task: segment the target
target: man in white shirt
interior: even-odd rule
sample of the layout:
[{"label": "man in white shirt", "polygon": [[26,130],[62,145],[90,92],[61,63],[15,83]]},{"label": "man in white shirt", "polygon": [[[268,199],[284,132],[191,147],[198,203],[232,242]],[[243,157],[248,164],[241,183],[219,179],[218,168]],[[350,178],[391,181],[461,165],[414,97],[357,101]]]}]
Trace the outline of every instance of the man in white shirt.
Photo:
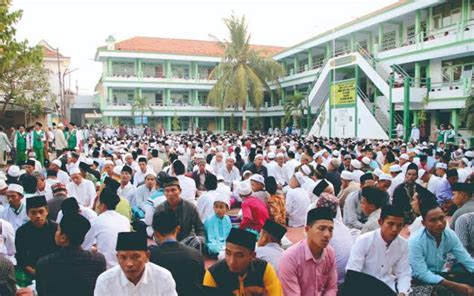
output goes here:
[{"label": "man in white shirt", "polygon": [[377,188],[367,187],[362,190],[362,197],[360,203],[360,207],[363,214],[367,217],[367,221],[364,224],[361,230],[361,234],[372,231],[379,228],[379,221],[381,213],[381,206],[383,202],[382,198],[383,194],[383,191]]},{"label": "man in white shirt", "polygon": [[64,135],[64,130],[63,132],[64,125],[61,123],[59,123],[54,131],[54,140],[57,157],[58,157],[62,154],[64,149],[68,147],[68,145]]},{"label": "man in white shirt", "polygon": [[287,153],[288,159],[284,165],[283,166],[283,171],[284,169],[286,183],[290,184],[289,183],[290,179],[291,179],[295,172],[296,166],[297,168],[300,164],[300,162],[295,159],[295,152],[290,149]]},{"label": "man in white shirt", "polygon": [[[364,273],[376,278],[383,282],[399,295],[409,295],[411,288],[411,269],[408,259],[408,242],[399,235],[404,225],[404,216],[402,211],[388,204],[382,210],[379,222],[381,228],[361,235],[354,244],[347,266],[347,270]],[[366,287],[365,293],[369,291],[371,287]],[[352,292],[357,294],[357,290]]]},{"label": "man in white shirt", "polygon": [[217,152],[214,158],[212,159],[210,164],[212,168],[212,171],[216,174],[218,174],[224,169],[225,165],[223,158],[224,154],[221,152]]},{"label": "man in white shirt", "polygon": [[62,163],[61,162],[59,159],[54,159],[50,164],[50,165],[49,169],[53,170],[56,172],[58,180],[65,185],[66,185],[70,182],[70,178],[68,174],[65,171],[61,170]]},{"label": "man in white shirt", "polygon": [[288,191],[286,195],[286,200],[285,204],[289,227],[300,227],[305,226],[306,213],[311,201],[310,197],[311,193],[300,187],[304,177],[301,172],[297,172],[290,180],[289,185],[290,189]]},{"label": "man in white shirt", "polygon": [[234,166],[235,162],[235,158],[230,156],[231,157],[227,157],[225,164],[225,167],[222,168],[220,172],[216,172],[223,176],[225,184],[229,186],[230,187],[232,187],[234,181],[240,181],[241,177],[240,178],[240,173],[237,167]]},{"label": "man in white shirt", "polygon": [[278,274],[279,261],[284,251],[281,246],[281,240],[287,231],[285,227],[271,220],[267,219],[260,232],[260,235],[257,244],[258,247],[255,250],[257,258],[262,259],[266,261],[272,265],[277,273]]},{"label": "man in white shirt", "polygon": [[267,165],[268,175],[269,176],[273,176],[275,179],[279,188],[281,189],[285,184],[286,186],[286,181],[285,172],[283,166],[285,158],[284,154],[280,152],[281,153],[277,153],[275,160],[271,162],[271,163]]},{"label": "man in white shirt", "polygon": [[135,173],[133,183],[134,186],[137,187],[144,183],[146,175],[154,171],[148,167],[147,164],[147,159],[144,157],[140,157],[138,160],[139,170]]},{"label": "man in white shirt", "polygon": [[120,186],[117,190],[117,195],[118,193],[119,197],[127,199],[130,204],[131,208],[135,206],[135,196],[137,188],[133,185],[130,182],[132,175],[132,168],[128,166],[123,166],[121,172],[121,177]]},{"label": "man in white shirt", "polygon": [[217,186],[217,180],[216,175],[210,174],[206,176],[205,185],[207,191],[202,194],[199,198],[197,202],[197,209],[202,222],[204,222],[209,216],[214,215],[214,202],[218,193],[216,192]]},{"label": "man in white shirt", "polygon": [[66,186],[69,196],[75,197],[81,205],[91,208],[93,207],[96,196],[96,192],[95,185],[90,181],[82,177],[81,173],[79,168],[73,168],[71,171],[71,177],[72,181]]},{"label": "man in white shirt", "polygon": [[154,172],[157,174],[163,169],[163,165],[164,161],[160,158],[159,157],[159,153],[158,149],[153,149],[151,152],[151,154],[152,158],[148,161]]},{"label": "man in white shirt", "polygon": [[23,201],[24,191],[23,186],[16,184],[9,184],[6,194],[9,205],[5,207],[3,212],[1,218],[7,221],[12,225],[15,232],[21,226],[25,223],[29,221],[29,218],[27,214],[26,209],[25,202]]},{"label": "man in white shirt", "polygon": [[197,192],[195,180],[191,178],[184,175],[185,171],[185,167],[183,163],[179,160],[175,160],[173,163],[173,170],[175,174],[179,181],[181,189],[182,189],[181,196],[182,199],[195,203],[196,193]]},{"label": "man in white shirt", "polygon": [[114,267],[103,273],[98,277],[94,293],[95,296],[112,295],[116,296],[143,295],[170,296],[177,296],[175,281],[169,271],[148,261],[150,256],[147,247],[147,239],[145,235],[135,232],[123,232],[118,234],[116,246],[116,256],[120,265]]},{"label": "man in white shirt", "polygon": [[99,200],[99,205],[98,205],[100,214],[91,224],[91,228],[87,234],[82,245],[84,250],[90,250],[93,245],[96,244],[97,251],[103,254],[107,261],[107,269],[117,265],[117,259],[115,249],[118,233],[130,231],[130,221],[122,215],[115,211],[117,204],[121,201],[118,195],[110,189],[104,189],[101,194]]}]

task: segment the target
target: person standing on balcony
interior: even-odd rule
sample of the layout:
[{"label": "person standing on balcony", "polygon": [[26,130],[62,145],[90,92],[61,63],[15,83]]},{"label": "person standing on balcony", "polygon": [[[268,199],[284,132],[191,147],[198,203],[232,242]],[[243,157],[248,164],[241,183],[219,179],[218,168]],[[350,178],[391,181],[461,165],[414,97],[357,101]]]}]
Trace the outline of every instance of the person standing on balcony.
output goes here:
[{"label": "person standing on balcony", "polygon": [[403,138],[404,132],[404,128],[402,124],[403,123],[398,123],[396,127],[396,133],[398,138]]}]

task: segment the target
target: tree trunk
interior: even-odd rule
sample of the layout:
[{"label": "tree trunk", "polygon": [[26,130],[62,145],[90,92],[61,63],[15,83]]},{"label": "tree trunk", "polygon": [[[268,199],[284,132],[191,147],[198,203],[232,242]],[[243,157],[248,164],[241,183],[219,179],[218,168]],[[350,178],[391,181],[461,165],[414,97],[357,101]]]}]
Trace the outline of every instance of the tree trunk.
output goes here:
[{"label": "tree trunk", "polygon": [[246,109],[246,105],[244,105],[242,111],[242,135],[245,136],[247,135],[247,126]]}]

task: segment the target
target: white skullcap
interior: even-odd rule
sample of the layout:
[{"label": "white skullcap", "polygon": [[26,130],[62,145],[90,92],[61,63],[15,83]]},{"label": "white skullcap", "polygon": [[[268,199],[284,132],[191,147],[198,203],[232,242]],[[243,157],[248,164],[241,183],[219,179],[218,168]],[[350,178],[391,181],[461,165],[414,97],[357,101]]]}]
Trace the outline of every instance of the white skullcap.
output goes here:
[{"label": "white skullcap", "polygon": [[303,173],[300,172],[296,172],[294,175],[294,176],[300,185],[300,186],[304,184],[305,183],[305,179]]},{"label": "white skullcap", "polygon": [[149,176],[150,175],[151,175],[156,178],[157,176],[155,172],[153,171],[149,171],[145,174],[145,178]]},{"label": "white skullcap", "polygon": [[361,167],[361,162],[356,159],[352,159],[350,165],[351,163],[351,166],[357,169],[360,169]]},{"label": "white skullcap", "polygon": [[255,157],[255,159],[260,158],[264,159],[262,158],[264,158],[262,154],[257,154]]},{"label": "white skullcap", "polygon": [[254,174],[249,170],[247,170],[243,172],[242,176],[245,176],[249,174]]},{"label": "white skullcap", "polygon": [[332,153],[333,156],[335,157],[339,157],[340,156],[340,152],[338,150],[334,150]]},{"label": "white skullcap", "polygon": [[88,165],[91,166],[89,165],[93,165],[93,160],[90,158],[86,158],[84,162]]},{"label": "white skullcap", "polygon": [[391,173],[400,172],[402,171],[401,167],[397,164],[393,164],[395,165],[391,165],[389,170],[390,170]]},{"label": "white skullcap", "polygon": [[350,181],[353,180],[353,176],[352,172],[345,170],[341,172],[341,179],[348,180]]},{"label": "white skullcap", "polygon": [[378,176],[378,177],[380,181],[387,180],[392,181],[392,177],[390,175],[383,173],[382,174]]},{"label": "white skullcap", "polygon": [[251,181],[254,181],[260,183],[264,185],[265,183],[264,177],[262,175],[258,174],[253,174],[250,178]]},{"label": "white skullcap", "polygon": [[176,148],[178,149],[176,150],[178,154],[185,154],[185,149],[182,147],[178,147],[180,148]]},{"label": "white skullcap", "polygon": [[377,167],[374,171],[374,175],[378,177],[380,177],[381,174],[383,174],[383,171],[378,168]]},{"label": "white skullcap", "polygon": [[269,159],[274,159],[275,157],[275,153],[273,152],[269,152],[267,156],[268,156]]},{"label": "white skullcap", "polygon": [[252,192],[249,182],[241,182],[238,187],[237,190],[239,195],[244,196],[250,195]]},{"label": "white skullcap", "polygon": [[8,187],[8,186],[5,181],[0,179],[0,190],[3,190]]},{"label": "white skullcap", "polygon": [[400,159],[409,160],[409,158],[408,154],[404,153],[400,155]]},{"label": "white skullcap", "polygon": [[20,174],[20,168],[18,166],[14,165],[10,166],[7,172],[8,175],[12,177],[18,177]]},{"label": "white skullcap", "polygon": [[58,159],[56,159],[51,162],[51,163],[57,165],[55,166],[61,167],[62,166],[62,162]]},{"label": "white skullcap", "polygon": [[365,165],[369,165],[371,161],[370,158],[366,157],[363,157],[362,159],[362,163],[367,164]]},{"label": "white skullcap", "polygon": [[276,154],[276,158],[284,158],[285,157],[283,153],[280,152]]},{"label": "white skullcap", "polygon": [[107,160],[104,162],[104,166],[107,165],[114,165],[114,162],[111,160]]},{"label": "white skullcap", "polygon": [[421,178],[426,172],[427,171],[423,169],[419,169],[418,174],[419,178]]},{"label": "white skullcap", "polygon": [[22,195],[24,194],[24,190],[23,186],[22,186],[18,184],[9,184],[8,187],[7,191],[11,191],[16,192]]},{"label": "white skullcap", "polygon": [[463,157],[462,160],[465,164],[466,166],[470,166],[470,162],[467,158]]},{"label": "white skullcap", "polygon": [[214,203],[217,202],[222,202],[226,204],[229,210],[230,208],[230,201],[229,199],[224,196],[226,195],[218,194],[220,195],[216,195],[214,199]]},{"label": "white skullcap", "polygon": [[221,175],[217,175],[216,177],[217,181],[224,181],[224,177]]},{"label": "white skullcap", "polygon": [[71,168],[70,172],[69,170],[70,175],[76,174],[80,174],[81,173],[79,168],[78,167],[75,167]]},{"label": "white skullcap", "polygon": [[465,154],[466,157],[473,158],[474,156],[474,151],[470,150],[468,151],[466,151]]},{"label": "white skullcap", "polygon": [[309,175],[311,174],[311,170],[308,165],[303,165],[302,167],[301,165],[301,170],[305,175]]},{"label": "white skullcap", "polygon": [[436,165],[436,169],[440,169],[438,168],[442,169],[447,170],[447,164],[440,162],[439,161]]}]

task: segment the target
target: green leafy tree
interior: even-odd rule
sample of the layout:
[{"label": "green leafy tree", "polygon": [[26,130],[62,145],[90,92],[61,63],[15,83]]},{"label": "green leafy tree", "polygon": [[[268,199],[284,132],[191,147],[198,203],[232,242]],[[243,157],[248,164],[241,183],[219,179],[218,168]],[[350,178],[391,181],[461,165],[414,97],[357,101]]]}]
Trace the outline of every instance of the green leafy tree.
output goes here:
[{"label": "green leafy tree", "polygon": [[20,107],[25,111],[27,117],[36,116],[43,114],[47,100],[51,95],[47,78],[47,72],[43,65],[43,55],[41,46],[30,47],[26,40],[22,41],[17,41],[15,37],[16,32],[15,25],[20,19],[22,15],[22,10],[10,12],[8,5],[0,5],[0,112],[0,118],[4,118],[8,105]]},{"label": "green leafy tree", "polygon": [[299,93],[296,94],[285,99],[284,104],[285,115],[283,119],[285,127],[291,120],[297,124],[297,127],[301,127],[301,121],[303,117],[304,113],[304,108],[305,96]]},{"label": "green leafy tree", "polygon": [[466,99],[465,106],[462,110],[461,108],[460,116],[460,120],[465,124],[467,129],[470,131],[474,131],[474,94],[470,94],[472,95]]},{"label": "green leafy tree", "polygon": [[250,36],[247,30],[247,25],[245,17],[237,17],[233,15],[229,18],[223,20],[230,34],[230,40],[218,41],[219,46],[223,48],[224,54],[221,61],[211,73],[210,76],[220,77],[211,90],[208,95],[208,101],[211,105],[218,106],[222,110],[228,107],[242,108],[243,115],[242,119],[243,121],[242,128],[244,134],[247,126],[246,113],[247,101],[258,110],[263,103],[264,93],[265,89],[270,90],[268,83],[276,83],[279,87],[278,78],[284,75],[284,70],[283,66],[263,53],[254,49],[250,45]]},{"label": "green leafy tree", "polygon": [[146,109],[150,110],[153,115],[154,113],[154,111],[150,106],[146,98],[141,96],[137,96],[134,101],[132,105],[132,109],[131,111],[133,119],[135,116],[135,112],[140,111],[142,125],[144,125],[144,117],[145,109]]}]

